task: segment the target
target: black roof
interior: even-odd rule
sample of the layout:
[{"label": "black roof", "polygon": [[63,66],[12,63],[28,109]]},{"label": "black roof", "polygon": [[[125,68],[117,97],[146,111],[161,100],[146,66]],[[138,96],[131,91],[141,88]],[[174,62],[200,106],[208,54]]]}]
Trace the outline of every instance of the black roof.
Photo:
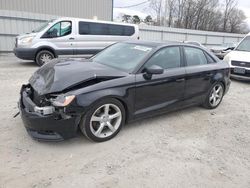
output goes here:
[{"label": "black roof", "polygon": [[133,40],[129,41],[124,41],[125,43],[129,43],[134,44],[143,45],[158,49],[159,48],[167,46],[176,45],[184,46],[188,46],[197,48],[201,49],[205,51],[209,54],[215,59],[219,59],[216,56],[207,49],[193,44],[183,43],[185,42],[171,41],[163,41],[165,42],[151,41],[136,40]]},{"label": "black roof", "polygon": [[134,44],[144,45],[152,47],[159,47],[171,45],[176,45],[195,46],[195,45],[183,43],[184,42],[172,41],[166,41],[162,42],[154,41],[150,41],[136,40],[133,40],[129,41],[125,41],[125,43],[129,43]]}]

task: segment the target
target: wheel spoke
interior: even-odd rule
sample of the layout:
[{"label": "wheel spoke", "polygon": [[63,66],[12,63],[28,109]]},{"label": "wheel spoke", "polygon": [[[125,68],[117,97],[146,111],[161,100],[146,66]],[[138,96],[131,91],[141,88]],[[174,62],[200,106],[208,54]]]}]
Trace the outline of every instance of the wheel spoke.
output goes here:
[{"label": "wheel spoke", "polygon": [[120,117],[121,113],[119,112],[116,113],[111,115],[109,115],[109,119],[113,119],[119,117]]},{"label": "wheel spoke", "polygon": [[217,94],[216,93],[215,98],[219,99],[220,97],[221,96]]},{"label": "wheel spoke", "polygon": [[217,94],[220,92],[221,88],[220,85],[216,91]]},{"label": "wheel spoke", "polygon": [[216,87],[213,88],[213,93],[216,93]]},{"label": "wheel spoke", "polygon": [[214,97],[213,97],[212,101],[211,101],[214,106],[216,102],[216,98]]},{"label": "wheel spoke", "polygon": [[109,104],[106,104],[104,107],[104,113],[107,117],[109,114]]},{"label": "wheel spoke", "polygon": [[101,121],[101,117],[96,116],[92,116],[91,118],[91,122],[92,121],[100,122]]},{"label": "wheel spoke", "polygon": [[115,129],[110,122],[107,122],[107,125],[109,129],[113,132],[115,131]]},{"label": "wheel spoke", "polygon": [[214,98],[212,94],[209,99],[211,102],[213,98]]},{"label": "wheel spoke", "polygon": [[96,132],[95,133],[96,136],[99,136],[101,133],[104,127],[104,124],[100,124],[100,125]]}]

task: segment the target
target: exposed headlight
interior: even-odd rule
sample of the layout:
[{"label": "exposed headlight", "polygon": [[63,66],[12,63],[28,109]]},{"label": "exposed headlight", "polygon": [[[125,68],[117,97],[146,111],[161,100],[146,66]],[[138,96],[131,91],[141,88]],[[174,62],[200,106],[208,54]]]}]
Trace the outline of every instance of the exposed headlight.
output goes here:
[{"label": "exposed headlight", "polygon": [[31,43],[34,37],[32,36],[28,37],[25,37],[21,39],[20,38],[20,43],[26,44]]},{"label": "exposed headlight", "polygon": [[66,96],[62,95],[60,95],[51,103],[55,106],[60,107],[64,107],[68,105],[75,99],[75,95]]}]

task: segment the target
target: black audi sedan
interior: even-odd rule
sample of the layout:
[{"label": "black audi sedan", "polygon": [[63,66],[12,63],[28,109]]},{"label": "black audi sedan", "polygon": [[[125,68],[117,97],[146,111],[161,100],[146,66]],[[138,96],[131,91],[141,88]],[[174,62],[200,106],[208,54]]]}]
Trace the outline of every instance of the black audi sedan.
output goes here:
[{"label": "black audi sedan", "polygon": [[221,102],[230,85],[230,73],[228,64],[220,60],[211,53],[200,47],[181,43],[164,43],[142,42],[127,42],[117,43],[107,48],[90,59],[84,60],[62,60],[56,59],[46,64],[36,71],[30,79],[28,84],[22,86],[20,94],[19,108],[23,122],[29,134],[34,138],[40,140],[61,140],[74,137],[79,128],[88,139],[99,142],[108,140],[114,137],[121,129],[124,124],[131,121],[142,118],[195,105],[202,105],[209,109],[216,108]]}]

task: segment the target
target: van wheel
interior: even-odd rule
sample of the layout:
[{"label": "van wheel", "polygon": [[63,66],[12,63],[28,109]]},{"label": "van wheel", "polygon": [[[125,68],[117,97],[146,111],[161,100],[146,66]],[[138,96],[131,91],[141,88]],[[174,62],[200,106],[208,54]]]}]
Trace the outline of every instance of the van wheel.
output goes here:
[{"label": "van wheel", "polygon": [[35,62],[40,66],[41,66],[49,62],[54,58],[55,58],[54,54],[51,52],[47,50],[42,50],[38,52],[35,58]]}]

